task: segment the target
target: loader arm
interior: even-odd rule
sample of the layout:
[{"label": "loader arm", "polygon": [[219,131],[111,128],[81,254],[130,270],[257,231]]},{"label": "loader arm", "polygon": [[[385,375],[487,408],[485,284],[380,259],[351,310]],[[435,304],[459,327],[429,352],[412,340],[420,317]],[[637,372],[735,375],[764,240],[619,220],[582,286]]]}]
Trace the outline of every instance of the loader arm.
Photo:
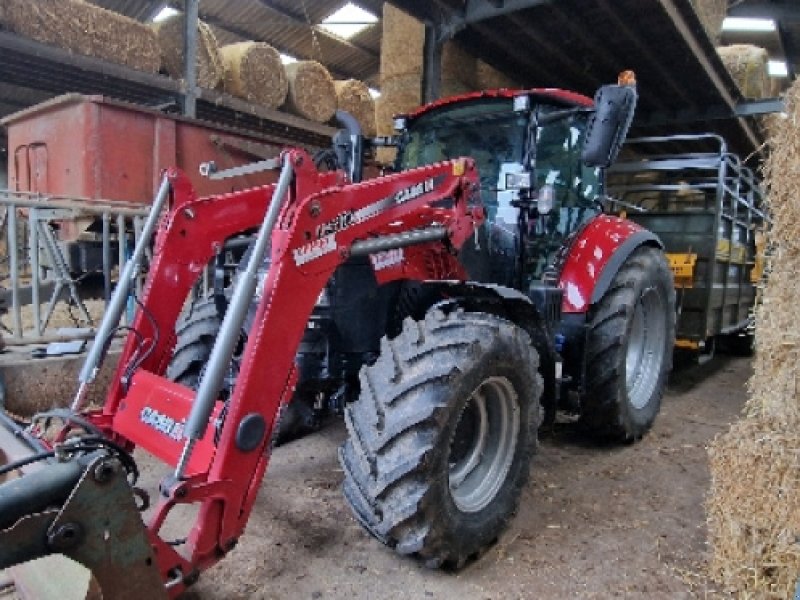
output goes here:
[{"label": "loader arm", "polygon": [[[272,432],[282,406],[290,400],[298,377],[294,358],[314,305],[334,270],[351,256],[376,254],[409,247],[405,261],[388,269],[373,261],[383,281],[399,278],[466,278],[454,254],[484,220],[484,210],[479,200],[477,171],[471,158],[448,161],[357,184],[349,184],[341,172],[318,173],[309,154],[293,149],[282,154],[283,174],[291,176],[285,199],[275,195],[281,184],[197,199],[186,177],[174,169],[167,172],[172,192],[172,207],[163,218],[156,237],[154,255],[143,296],[103,407],[81,414],[115,447],[131,451],[136,445],[175,469],[161,480],[157,503],[146,526],[142,523],[132,501],[116,511],[137,518],[141,532],[131,531],[129,517],[125,522],[126,541],[106,538],[107,547],[127,543],[139,551],[126,553],[120,560],[145,562],[159,576],[158,594],[174,597],[195,581],[198,575],[232,549],[243,532],[270,458]],[[228,401],[218,400],[218,388],[210,403],[202,401],[203,381],[198,394],[163,377],[175,344],[175,325],[188,294],[205,266],[231,236],[260,227],[274,202],[280,202],[275,228],[269,233],[271,266],[264,281],[258,282],[256,315],[246,340],[236,384]],[[0,522],[0,568],[60,549],[38,542],[23,556],[3,550],[24,532],[52,532],[57,514],[76,504],[71,500],[92,483],[86,468],[73,469],[79,478],[61,506],[56,493],[51,511],[21,516],[12,523]],[[161,528],[170,510],[178,504],[197,504],[200,509],[184,544],[179,547],[160,538]],[[108,514],[71,509],[72,520],[80,524],[108,520]],[[112,570],[108,551],[103,562],[73,551],[71,555],[91,568]],[[46,486],[48,470],[63,464],[55,461],[34,473]],[[90,465],[96,472],[98,458],[92,453]],[[13,482],[0,485],[0,506],[4,488]],[[113,578],[99,575],[101,585]],[[150,547],[141,550],[142,538]]]}]

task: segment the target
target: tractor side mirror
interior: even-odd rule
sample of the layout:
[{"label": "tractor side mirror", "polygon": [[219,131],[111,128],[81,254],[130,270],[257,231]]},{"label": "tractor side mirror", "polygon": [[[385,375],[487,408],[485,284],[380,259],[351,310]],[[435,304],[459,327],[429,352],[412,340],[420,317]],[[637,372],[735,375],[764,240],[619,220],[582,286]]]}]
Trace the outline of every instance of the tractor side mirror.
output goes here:
[{"label": "tractor side mirror", "polygon": [[598,167],[607,168],[614,162],[623,144],[633,119],[637,100],[637,93],[635,87],[628,85],[606,85],[599,88],[595,96],[595,111],[589,120],[582,155],[583,162],[590,167]]}]

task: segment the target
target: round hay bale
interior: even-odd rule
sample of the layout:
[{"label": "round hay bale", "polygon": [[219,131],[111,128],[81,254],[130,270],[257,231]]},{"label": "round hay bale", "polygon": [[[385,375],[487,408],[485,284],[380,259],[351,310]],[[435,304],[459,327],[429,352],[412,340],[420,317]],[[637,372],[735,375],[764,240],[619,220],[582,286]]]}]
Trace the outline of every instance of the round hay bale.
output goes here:
[{"label": "round hay bale", "polygon": [[127,17],[82,1],[64,0],[1,0],[0,5],[0,26],[19,35],[80,54],[105,60],[146,72],[156,73],[160,65],[159,51],[154,33],[145,25]]},{"label": "round hay bale", "polygon": [[[183,14],[178,14],[153,25],[157,37],[161,55],[162,68],[173,78],[182,79],[184,74],[184,40],[185,18]],[[210,27],[202,21],[198,21],[197,58],[197,85],[202,88],[215,89],[222,83],[224,76],[224,70],[216,38]]]},{"label": "round hay bale", "polygon": [[333,79],[327,69],[317,61],[299,61],[285,66],[286,75],[288,80],[288,91],[285,106],[292,113],[310,120],[323,123],[328,121],[334,116],[337,106],[336,91]]},{"label": "round hay bale", "polygon": [[288,89],[288,82],[278,51],[267,43],[247,41],[221,47],[220,54],[225,72],[225,90],[229,93],[254,103],[274,109],[284,104]]},{"label": "round hay bale", "polygon": [[768,73],[767,68],[768,54],[764,48],[746,44],[738,44],[729,46],[718,47],[717,52],[745,98],[765,98],[768,90]]},{"label": "round hay bale", "polygon": [[338,109],[349,113],[360,123],[362,130],[362,134],[368,137],[376,136],[376,113],[375,102],[370,94],[368,86],[363,82],[353,79],[334,81]]}]

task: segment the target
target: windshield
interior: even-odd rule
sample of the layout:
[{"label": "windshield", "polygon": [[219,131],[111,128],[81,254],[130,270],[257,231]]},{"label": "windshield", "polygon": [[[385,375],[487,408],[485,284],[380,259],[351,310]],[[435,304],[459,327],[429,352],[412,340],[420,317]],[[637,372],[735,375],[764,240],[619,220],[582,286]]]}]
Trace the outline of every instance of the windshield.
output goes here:
[{"label": "windshield", "polygon": [[450,109],[436,110],[415,120],[406,135],[398,160],[400,169],[405,170],[445,160],[461,157],[472,157],[476,161],[480,177],[483,202],[493,217],[493,209],[497,204],[496,193],[501,166],[505,163],[520,163],[523,154],[525,131],[529,115],[514,112],[510,98],[491,98],[472,102]]},{"label": "windshield", "polygon": [[[462,261],[469,271],[471,278],[524,289],[532,280],[539,279],[567,235],[597,213],[596,197],[600,194],[601,170],[584,166],[581,156],[587,119],[586,113],[566,111],[563,106],[539,105],[534,110],[541,125],[535,129],[536,148],[529,150],[531,112],[514,112],[511,98],[483,98],[436,109],[413,120],[402,138],[396,167],[405,170],[464,156],[475,158],[480,177],[481,197],[487,213],[487,219],[474,241],[468,242],[462,251]],[[536,213],[536,199],[544,186],[551,186],[553,193],[553,205],[548,214]],[[527,172],[531,173],[531,190],[522,191],[508,183]],[[522,164],[530,158],[531,165]]]}]

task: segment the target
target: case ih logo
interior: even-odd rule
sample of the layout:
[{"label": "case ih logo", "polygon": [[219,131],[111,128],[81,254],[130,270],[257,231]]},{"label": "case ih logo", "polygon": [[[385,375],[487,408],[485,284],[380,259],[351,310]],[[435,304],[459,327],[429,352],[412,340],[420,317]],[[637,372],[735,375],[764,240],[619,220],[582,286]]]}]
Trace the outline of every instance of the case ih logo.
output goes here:
[{"label": "case ih logo", "polygon": [[149,407],[145,406],[140,413],[140,421],[144,424],[167,436],[176,441],[182,441],[184,437],[184,422],[176,420]]},{"label": "case ih logo", "polygon": [[435,187],[435,183],[433,178],[429,178],[424,181],[397,192],[393,196],[395,204],[401,204],[413,200],[426,193],[433,191]]}]

